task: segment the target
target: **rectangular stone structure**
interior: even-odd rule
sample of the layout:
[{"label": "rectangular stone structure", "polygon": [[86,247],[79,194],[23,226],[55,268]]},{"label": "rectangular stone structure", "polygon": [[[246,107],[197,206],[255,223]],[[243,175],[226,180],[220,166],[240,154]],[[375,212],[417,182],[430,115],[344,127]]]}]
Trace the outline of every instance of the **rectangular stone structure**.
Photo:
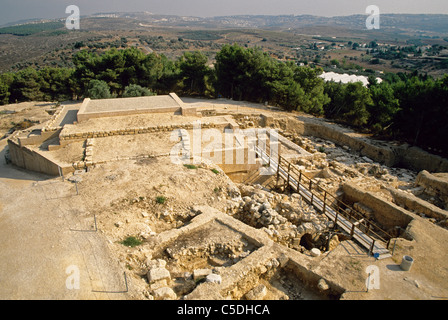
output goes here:
[{"label": "rectangular stone structure", "polygon": [[174,93],[170,93],[169,95],[153,96],[127,98],[111,99],[104,99],[92,100],[89,98],[85,98],[77,115],[78,124],[93,118],[98,118],[120,116],[149,113],[174,113],[178,112],[182,114],[187,112],[189,115],[196,114],[196,110],[189,110],[192,108],[185,108],[185,107],[181,99]]}]

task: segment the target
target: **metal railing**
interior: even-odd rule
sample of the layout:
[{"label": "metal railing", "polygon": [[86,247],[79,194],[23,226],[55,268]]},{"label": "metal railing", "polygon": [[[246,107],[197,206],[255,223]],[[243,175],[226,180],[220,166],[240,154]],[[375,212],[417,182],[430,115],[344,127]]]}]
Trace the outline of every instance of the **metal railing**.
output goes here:
[{"label": "metal railing", "polygon": [[[277,172],[277,186],[281,177],[285,182],[285,185],[291,187],[293,190],[302,195],[302,199],[309,203],[321,212],[333,220],[335,226],[339,225],[349,233],[352,238],[356,235],[363,234],[362,238],[358,237],[361,241],[364,237],[364,245],[369,244],[369,253],[373,253],[377,241],[384,243],[387,250],[389,248],[392,236],[369,219],[360,212],[351,206],[345,203],[323,188],[315,181],[307,176],[298,168],[279,154],[272,155],[268,145],[263,143],[260,147],[255,145],[255,151],[261,159]],[[369,238],[366,241],[365,237]],[[278,159],[273,160],[274,157]]]}]

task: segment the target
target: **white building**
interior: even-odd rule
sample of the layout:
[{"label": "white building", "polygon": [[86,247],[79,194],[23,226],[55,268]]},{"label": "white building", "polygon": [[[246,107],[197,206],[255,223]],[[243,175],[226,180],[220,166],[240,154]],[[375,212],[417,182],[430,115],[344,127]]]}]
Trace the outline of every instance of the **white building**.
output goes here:
[{"label": "white building", "polygon": [[[323,74],[318,76],[326,81],[332,81],[344,83],[358,82],[362,82],[364,86],[368,86],[368,77],[364,76],[351,75],[347,74],[340,74],[332,72],[324,72]],[[376,78],[378,83],[381,83],[383,80],[380,78]]]}]

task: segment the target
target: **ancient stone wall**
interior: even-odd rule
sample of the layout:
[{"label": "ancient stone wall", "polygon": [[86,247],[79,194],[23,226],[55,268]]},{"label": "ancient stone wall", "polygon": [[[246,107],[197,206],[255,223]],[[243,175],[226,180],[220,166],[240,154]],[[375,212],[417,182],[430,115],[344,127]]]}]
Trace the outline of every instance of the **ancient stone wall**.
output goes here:
[{"label": "ancient stone wall", "polygon": [[268,127],[273,127],[283,129],[301,135],[312,136],[331,141],[339,145],[348,147],[352,150],[377,162],[382,163],[388,166],[399,166],[418,171],[425,170],[432,172],[448,172],[448,160],[437,155],[431,154],[417,147],[413,147],[405,144],[397,146],[378,141],[374,141],[357,134],[350,130],[334,124],[326,123],[322,120],[305,117],[273,117],[262,115],[261,125]]},{"label": "ancient stone wall", "polygon": [[416,184],[422,186],[426,188],[431,188],[435,190],[437,192],[442,195],[448,196],[448,180],[435,176],[437,175],[430,174],[428,171],[424,170],[418,174],[416,181]]},{"label": "ancient stone wall", "polygon": [[448,159],[443,158],[440,156],[432,154],[421,149],[417,147],[412,147],[408,145],[403,145],[396,148],[397,157],[397,161],[395,165],[411,169],[417,171],[426,170],[430,172],[448,172]]},{"label": "ancient stone wall", "polygon": [[386,189],[390,192],[394,199],[394,201],[397,205],[402,206],[408,210],[413,211],[418,214],[422,214],[425,216],[436,219],[436,220],[443,221],[448,219],[448,211],[442,209],[428,202],[421,199],[410,193],[391,188]]},{"label": "ancient stone wall", "polygon": [[365,191],[353,183],[349,182],[343,185],[342,188],[344,193],[343,198],[346,203],[354,203],[359,202],[371,209],[373,218],[388,231],[388,229],[392,229],[397,226],[406,229],[408,224],[417,216],[403,208],[382,198],[374,193]]},{"label": "ancient stone wall", "polygon": [[[216,299],[220,300],[229,299],[262,299],[266,294],[269,279],[274,276],[282,269],[297,276],[304,285],[301,291],[316,290],[321,299],[333,294],[338,299],[346,290],[341,285],[326,278],[323,274],[311,270],[306,266],[313,257],[304,255],[273,242],[265,232],[251,227],[213,208],[205,206],[191,208],[196,215],[189,224],[179,229],[168,230],[147,240],[152,249],[148,254],[149,260],[148,280],[153,297],[158,300],[165,298],[163,294],[168,294],[166,298],[175,299],[182,295],[184,300]],[[183,255],[190,257],[202,254],[200,247],[204,246],[204,250],[209,250],[207,243],[198,242],[196,246],[186,248],[184,244],[177,247],[178,243],[186,240],[193,241],[195,232],[207,232],[207,236],[214,237],[213,230],[217,226],[228,230],[227,234],[240,234],[252,249],[241,253],[241,243],[226,249],[225,253],[239,256],[232,264],[225,267],[213,267],[209,264],[206,268],[196,269],[191,272],[181,272],[180,276],[189,278],[192,285],[186,292],[177,290],[178,296],[169,289],[172,285],[170,279],[169,264],[164,261],[172,259],[179,262]],[[218,247],[222,249],[226,247],[216,243],[208,255],[213,255]]]},{"label": "ancient stone wall", "polygon": [[436,173],[432,174],[425,170],[422,170],[418,175],[416,181],[416,185],[424,187],[426,193],[437,197],[441,199],[444,204],[445,208],[448,208],[448,174]]},{"label": "ancient stone wall", "polygon": [[[150,133],[165,132],[169,132],[173,130],[179,129],[192,130],[194,126],[191,124],[181,124],[179,125],[163,125],[146,127],[130,128],[99,131],[79,132],[71,132],[71,130],[65,129],[61,132],[60,139],[62,145],[65,141],[69,142],[69,140],[80,140],[92,138],[97,138],[113,136],[120,135],[132,135]],[[201,129],[214,128],[219,127],[213,123],[206,122],[201,124]],[[66,128],[71,128],[69,127],[66,126]]]},{"label": "ancient stone wall", "polygon": [[50,175],[56,176],[60,174],[59,168],[61,168],[62,172],[64,175],[74,171],[74,168],[70,166],[61,166],[34,150],[32,150],[25,146],[20,146],[15,142],[9,138],[8,144],[10,155],[12,163],[19,167],[32,171],[38,172]]}]

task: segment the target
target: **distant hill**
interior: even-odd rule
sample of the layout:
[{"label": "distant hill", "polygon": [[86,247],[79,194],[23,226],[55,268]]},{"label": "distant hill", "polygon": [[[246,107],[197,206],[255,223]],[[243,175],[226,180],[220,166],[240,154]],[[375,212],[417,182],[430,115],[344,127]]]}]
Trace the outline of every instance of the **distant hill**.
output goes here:
[{"label": "distant hill", "polygon": [[[118,17],[123,18],[125,17],[143,21],[156,25],[165,26],[179,26],[218,28],[295,28],[322,26],[335,26],[356,29],[365,29],[365,22],[368,15],[358,15],[331,17],[323,17],[308,15],[279,15],[275,16],[265,15],[248,15],[230,16],[212,17],[208,18],[181,16],[157,15],[147,13],[113,13]],[[448,36],[448,15],[438,14],[381,14],[381,29],[405,32],[422,33],[436,33],[440,35]]]},{"label": "distant hill", "polygon": [[[381,30],[367,30],[366,25],[367,15],[359,15],[332,17],[321,17],[309,15],[247,15],[212,17],[207,18],[187,16],[159,15],[147,12],[125,13],[112,12],[81,16],[81,30],[66,30],[64,18],[26,21],[0,28],[0,72],[21,70],[30,66],[39,68],[43,66],[72,67],[71,56],[81,49],[87,49],[92,51],[133,46],[145,52],[159,52],[171,58],[179,57],[184,51],[203,50],[211,60],[224,44],[237,43],[246,47],[261,47],[267,52],[281,60],[305,63],[315,63],[321,66],[330,66],[331,60],[346,61],[345,69],[364,69],[375,72],[411,72],[415,70],[435,76],[442,76],[448,69],[448,15],[406,14],[381,14]],[[378,48],[375,52],[367,47],[372,41],[383,49],[382,55],[378,57]],[[403,53],[389,47],[408,47]],[[362,49],[353,50],[352,45],[362,45]]]},{"label": "distant hill", "polygon": [[[80,18],[95,18],[107,20],[112,19],[120,20],[120,27],[123,27],[123,22],[131,20],[135,23],[130,23],[128,27],[135,28],[137,22],[156,27],[161,26],[198,28],[205,29],[242,28],[285,29],[294,29],[316,27],[336,27],[362,31],[366,30],[365,24],[367,15],[357,15],[328,17],[324,17],[309,15],[238,15],[234,16],[200,17],[168,15],[154,14],[147,12],[123,13],[117,12],[111,13],[100,13]],[[387,32],[404,33],[415,36],[433,36],[448,37],[448,15],[442,14],[381,14],[381,30]],[[0,28],[1,33],[6,33],[11,29],[15,34],[17,30],[13,23],[9,23],[7,27]],[[16,23],[21,25],[19,29],[26,29],[27,21],[21,21]],[[30,23],[37,23],[40,21],[37,20]],[[54,21],[61,21],[61,19],[55,19]]]},{"label": "distant hill", "polygon": [[0,28],[0,34],[10,34],[20,36],[26,36],[47,31],[53,31],[62,29],[66,26],[63,22],[59,21],[53,21],[51,22],[36,22],[18,25],[5,27]]}]

